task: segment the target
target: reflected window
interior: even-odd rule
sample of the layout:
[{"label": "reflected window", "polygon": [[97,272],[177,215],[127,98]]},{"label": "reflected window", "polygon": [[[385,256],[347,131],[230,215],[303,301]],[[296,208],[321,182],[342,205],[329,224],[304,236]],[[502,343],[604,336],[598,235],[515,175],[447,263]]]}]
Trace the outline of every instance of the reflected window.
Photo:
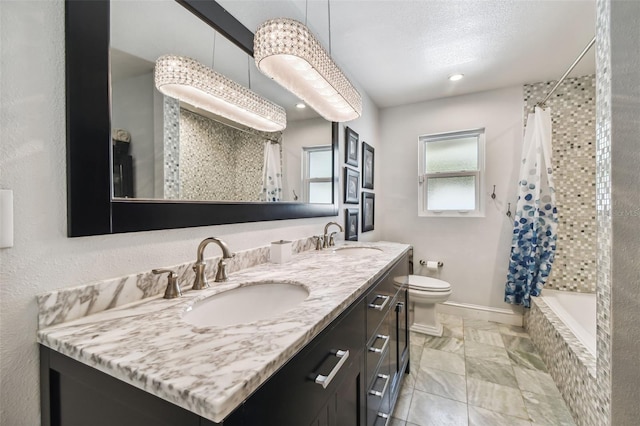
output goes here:
[{"label": "reflected window", "polygon": [[303,147],[303,198],[304,202],[313,203],[332,203],[333,199],[332,182],[332,149],[331,145],[321,146]]},{"label": "reflected window", "polygon": [[419,216],[444,216],[448,217],[463,216],[482,216],[482,179],[484,171],[484,129],[421,136],[419,140],[420,165],[419,186]]}]

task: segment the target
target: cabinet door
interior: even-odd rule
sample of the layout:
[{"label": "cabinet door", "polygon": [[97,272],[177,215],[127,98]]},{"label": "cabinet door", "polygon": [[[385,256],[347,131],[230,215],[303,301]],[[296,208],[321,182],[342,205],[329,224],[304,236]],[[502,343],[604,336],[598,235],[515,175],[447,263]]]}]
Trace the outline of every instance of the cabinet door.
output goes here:
[{"label": "cabinet door", "polygon": [[[309,426],[359,426],[363,424],[363,397],[362,392],[364,379],[361,371],[357,370],[352,370],[340,385],[336,392],[331,396],[316,418]],[[358,360],[359,364],[363,360]]]}]

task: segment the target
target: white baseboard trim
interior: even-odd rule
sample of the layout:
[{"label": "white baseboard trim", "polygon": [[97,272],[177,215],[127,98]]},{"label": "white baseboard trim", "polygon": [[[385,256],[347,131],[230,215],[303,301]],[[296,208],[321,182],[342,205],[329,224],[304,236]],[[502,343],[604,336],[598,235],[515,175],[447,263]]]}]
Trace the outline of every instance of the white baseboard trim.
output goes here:
[{"label": "white baseboard trim", "polygon": [[496,322],[508,325],[523,326],[523,314],[512,310],[496,308],[478,305],[460,303],[448,301],[437,305],[436,311],[440,313],[460,316],[467,319],[477,319]]}]

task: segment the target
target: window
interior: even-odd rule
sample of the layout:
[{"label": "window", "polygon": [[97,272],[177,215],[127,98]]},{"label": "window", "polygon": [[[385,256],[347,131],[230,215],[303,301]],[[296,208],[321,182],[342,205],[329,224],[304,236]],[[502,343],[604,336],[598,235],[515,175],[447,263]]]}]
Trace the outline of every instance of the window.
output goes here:
[{"label": "window", "polygon": [[467,217],[472,216],[483,216],[483,201],[481,195],[484,167],[484,129],[419,136],[419,216]]},{"label": "window", "polygon": [[303,202],[312,203],[333,203],[332,177],[332,157],[333,153],[331,145],[325,146],[303,147]]}]

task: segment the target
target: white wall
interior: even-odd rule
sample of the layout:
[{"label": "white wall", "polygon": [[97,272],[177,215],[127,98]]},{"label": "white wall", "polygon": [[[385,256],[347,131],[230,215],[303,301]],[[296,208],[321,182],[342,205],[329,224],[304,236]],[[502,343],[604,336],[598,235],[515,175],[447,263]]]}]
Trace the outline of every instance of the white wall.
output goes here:
[{"label": "white wall", "polygon": [[[64,51],[64,4],[62,0],[38,1],[4,1],[0,2],[0,101],[0,188],[14,189],[15,233],[15,247],[0,250],[0,425],[31,426],[39,424],[38,355],[36,341],[36,295],[53,289],[80,285],[99,280],[195,260],[196,246],[202,238],[214,235],[223,237],[234,251],[268,244],[275,239],[294,239],[321,233],[325,223],[330,220],[344,221],[342,213],[337,217],[267,222],[79,238],[66,238],[66,201]],[[365,116],[351,124],[374,146],[378,145],[377,110],[365,97]],[[377,238],[377,233],[364,234],[369,238]]]},{"label": "white wall", "polygon": [[[420,269],[418,259],[444,261],[444,266],[436,276],[451,283],[453,291],[450,301],[467,304],[510,309],[503,300],[513,221],[505,215],[508,201],[514,206],[522,139],[523,121],[522,117],[523,97],[522,88],[518,86],[475,94],[444,99],[381,110],[381,143],[385,166],[382,177],[382,189],[385,195],[382,203],[383,239],[408,243],[414,246],[415,273],[427,275],[426,269]],[[478,128],[485,127],[486,143],[486,173],[482,195],[486,197],[485,218],[444,218],[418,217],[418,139],[420,135]],[[493,189],[496,184],[496,200],[488,198]]]}]

